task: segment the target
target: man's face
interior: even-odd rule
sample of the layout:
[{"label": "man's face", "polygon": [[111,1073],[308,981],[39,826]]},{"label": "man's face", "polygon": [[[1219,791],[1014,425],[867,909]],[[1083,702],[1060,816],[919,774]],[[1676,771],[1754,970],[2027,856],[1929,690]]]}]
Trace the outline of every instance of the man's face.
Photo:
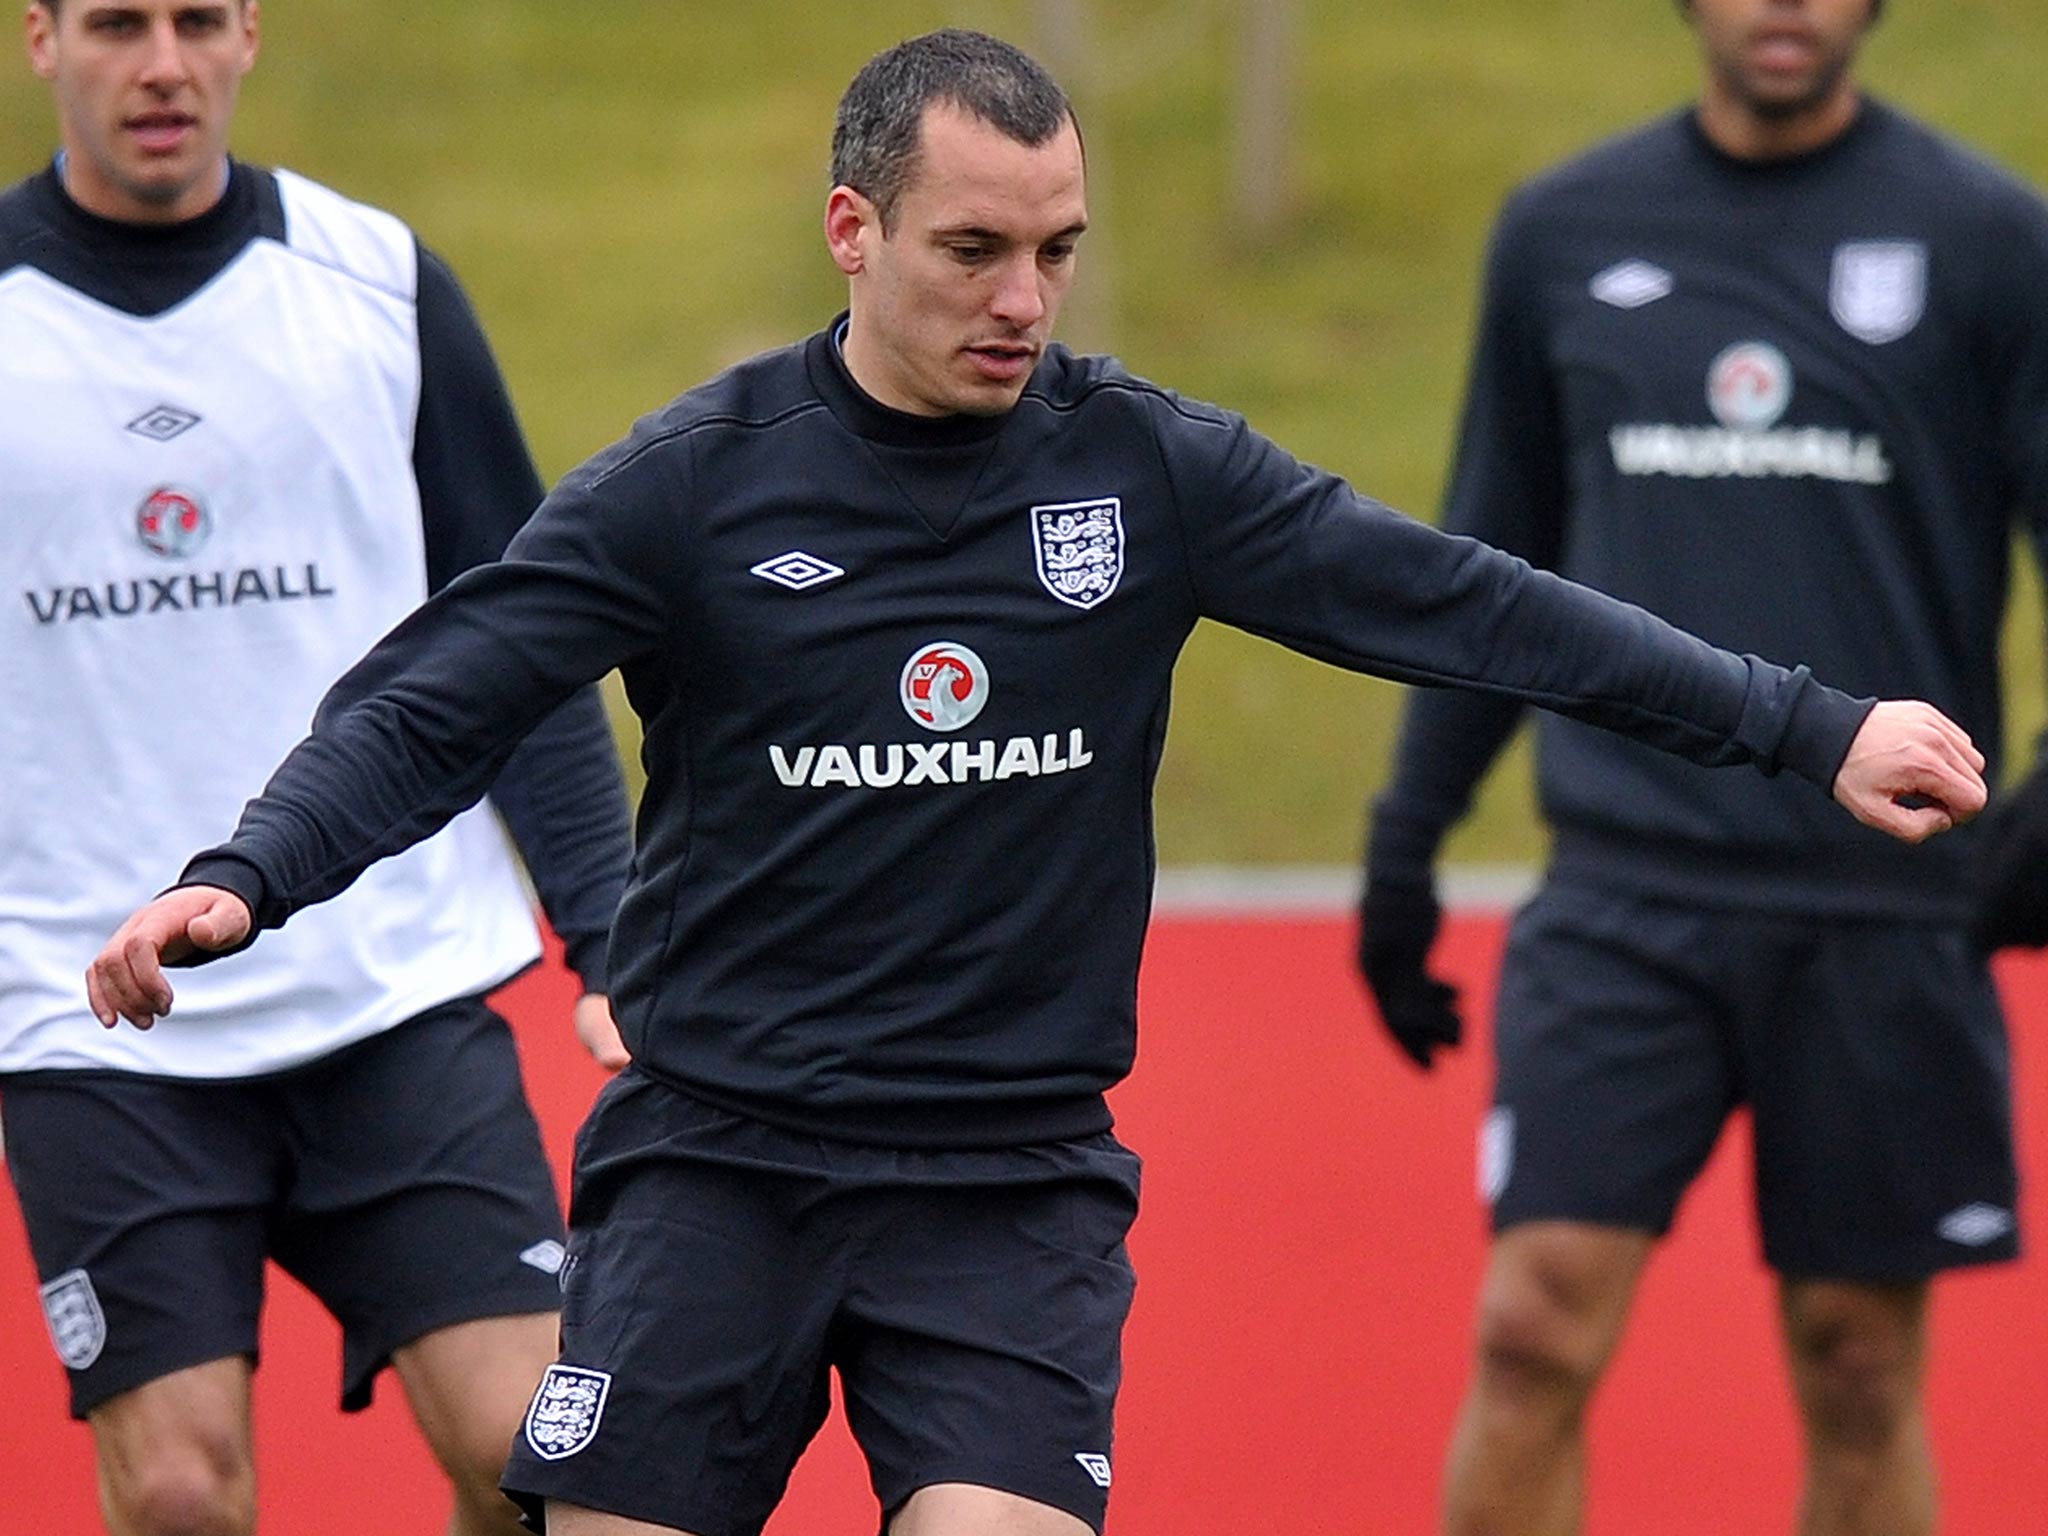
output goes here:
[{"label": "man's face", "polygon": [[210,207],[222,191],[222,164],[240,83],[257,56],[257,0],[63,0],[55,15],[41,3],[30,3],[26,17],[28,54],[35,72],[53,86],[65,159],[65,185],[81,206],[104,217],[135,222],[169,222],[194,216]]},{"label": "man's face", "polygon": [[1754,116],[1768,120],[1795,117],[1825,104],[1844,82],[1871,19],[1873,0],[1690,0],[1689,8],[1714,86]]},{"label": "man's face", "polygon": [[882,403],[917,415],[998,414],[1015,406],[1045,346],[1072,278],[1075,244],[1086,223],[1083,155],[1072,120],[1044,145],[1029,148],[971,115],[941,103],[925,111],[919,160],[885,234],[871,202],[850,188],[835,188],[827,210],[827,234],[835,259],[850,278],[851,321],[845,354],[857,380]]}]

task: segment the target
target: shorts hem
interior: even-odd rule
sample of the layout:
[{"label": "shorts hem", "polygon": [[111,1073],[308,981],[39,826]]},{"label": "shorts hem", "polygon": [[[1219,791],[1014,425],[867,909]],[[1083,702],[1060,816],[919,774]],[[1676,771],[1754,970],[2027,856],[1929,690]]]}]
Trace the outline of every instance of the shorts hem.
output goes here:
[{"label": "shorts hem", "polygon": [[531,1314],[560,1314],[560,1287],[549,1281],[541,1292],[503,1290],[486,1295],[462,1295],[410,1314],[390,1332],[395,1336],[377,1341],[368,1363],[349,1372],[342,1384],[340,1406],[343,1412],[360,1412],[371,1405],[376,1377],[390,1365],[392,1355],[435,1332],[464,1323]]},{"label": "shorts hem", "polygon": [[1764,1263],[1784,1281],[1811,1280],[1854,1284],[1887,1285],[1912,1284],[1931,1280],[1944,1273],[2016,1262],[2022,1257],[2019,1243],[2007,1242],[1967,1252],[1939,1254],[1924,1253],[1906,1260],[1857,1262],[1840,1259],[1813,1260],[1782,1257],[1765,1246]]},{"label": "shorts hem", "polygon": [[1044,1469],[1026,1470],[992,1467],[985,1463],[951,1463],[926,1466],[903,1480],[907,1486],[898,1498],[884,1504],[879,1533],[886,1536],[888,1523],[919,1490],[938,1484],[960,1484],[987,1488],[1042,1504],[1087,1523],[1098,1536],[1102,1536],[1106,1520],[1107,1490],[1102,1490],[1102,1499],[1087,1501],[1087,1507],[1079,1507],[1084,1501],[1046,1486]]},{"label": "shorts hem", "polygon": [[1504,1212],[1497,1209],[1490,1214],[1490,1230],[1496,1237],[1517,1226],[1546,1222],[1569,1223],[1603,1228],[1660,1241],[1669,1236],[1676,1213],[1657,1220],[1633,1214],[1610,1211],[1539,1209]]},{"label": "shorts hem", "polygon": [[653,1501],[639,1501],[558,1490],[537,1491],[527,1483],[515,1484],[509,1471],[499,1488],[519,1508],[523,1527],[543,1534],[546,1530],[544,1506],[550,1500],[572,1504],[582,1509],[687,1532],[692,1536],[759,1536],[767,1521],[744,1525],[733,1524],[727,1515],[684,1509],[679,1513],[674,1506],[658,1507]]},{"label": "shorts hem", "polygon": [[117,1397],[179,1372],[223,1360],[239,1358],[249,1361],[252,1373],[259,1362],[259,1352],[254,1345],[200,1347],[162,1361],[137,1366],[122,1373],[94,1381],[89,1391],[82,1389],[74,1376],[70,1394],[69,1416],[73,1421],[86,1422],[93,1411]]}]

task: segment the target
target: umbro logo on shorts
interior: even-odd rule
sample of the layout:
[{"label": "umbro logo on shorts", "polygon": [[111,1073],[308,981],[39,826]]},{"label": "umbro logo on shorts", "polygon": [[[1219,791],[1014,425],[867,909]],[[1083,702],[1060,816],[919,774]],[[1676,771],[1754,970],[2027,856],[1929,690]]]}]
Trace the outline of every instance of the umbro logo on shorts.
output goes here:
[{"label": "umbro logo on shorts", "polygon": [[524,1436],[529,1447],[543,1460],[556,1461],[575,1455],[594,1441],[612,1379],[609,1373],[559,1364],[550,1366],[537,1389],[525,1419]]},{"label": "umbro logo on shorts", "polygon": [[1969,1247],[1981,1247],[2009,1234],[2014,1228],[2013,1214],[2005,1208],[1976,1201],[1951,1212],[1938,1223],[1937,1234],[1948,1241]]},{"label": "umbro logo on shorts", "polygon": [[1074,1458],[1097,1486],[1107,1489],[1111,1486],[1112,1477],[1110,1459],[1106,1456],[1093,1453],[1076,1453]]},{"label": "umbro logo on shorts", "polygon": [[557,1240],[550,1238],[538,1241],[525,1249],[518,1256],[521,1262],[546,1274],[557,1275],[562,1271],[566,1254],[564,1246]]}]

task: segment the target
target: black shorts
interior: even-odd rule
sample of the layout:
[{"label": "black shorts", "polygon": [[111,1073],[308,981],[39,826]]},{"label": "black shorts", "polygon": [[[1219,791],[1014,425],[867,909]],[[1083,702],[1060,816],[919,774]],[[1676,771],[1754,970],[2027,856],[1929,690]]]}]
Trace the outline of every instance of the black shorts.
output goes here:
[{"label": "black shorts", "polygon": [[829,1372],[839,1372],[849,1424],[866,1457],[884,1521],[922,1486],[953,1481],[988,1486],[1069,1511],[1100,1531],[1106,1507],[1121,1335],[1135,1284],[1123,1241],[1137,1210],[1139,1161],[1107,1134],[1030,1148],[914,1152],[832,1143],[762,1125],[697,1102],[630,1069],[606,1088],[578,1139],[561,1359],[542,1382],[514,1448],[504,1485],[538,1525],[546,1498],[710,1536],[756,1536],[781,1497],[797,1457],[827,1416]]},{"label": "black shorts", "polygon": [[2004,1023],[1985,961],[1958,928],[1879,921],[1821,921],[1673,906],[1583,885],[1550,883],[1520,912],[1512,929],[1498,1003],[1496,1104],[1482,1137],[1482,1188],[1493,1200],[1495,1229],[1542,1218],[1579,1220],[1662,1235],[1736,1105],[1750,1106],[1754,1130],[1757,1205],[1766,1261],[1784,1276],[1887,1283],[1916,1281],[1946,1268],[2010,1259],[2018,1253],[2010,1069]]},{"label": "black shorts", "polygon": [[196,1082],[89,1070],[13,1075],[0,1084],[8,1162],[21,1204],[54,1342],[70,1373],[72,1414],[81,1418],[111,1397],[180,1369],[239,1354],[255,1359],[266,1255],[305,1284],[343,1325],[342,1407],[362,1409],[392,1351],[442,1327],[482,1318],[557,1309],[563,1232],[558,1200],[505,1021],[474,998],[462,999],[287,1073],[251,1079]]}]

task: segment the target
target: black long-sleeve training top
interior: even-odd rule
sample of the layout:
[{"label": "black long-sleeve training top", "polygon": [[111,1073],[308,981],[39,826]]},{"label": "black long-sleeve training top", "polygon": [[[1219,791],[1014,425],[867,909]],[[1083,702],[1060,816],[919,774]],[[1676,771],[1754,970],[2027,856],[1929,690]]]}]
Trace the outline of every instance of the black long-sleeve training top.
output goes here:
[{"label": "black long-sleeve training top", "polygon": [[[2002,732],[1997,651],[2015,520],[2039,543],[2048,536],[2048,207],[2017,180],[1883,104],[1866,100],[1846,133],[1812,154],[1757,164],[1715,150],[1687,109],[1540,176],[1509,199],[1492,242],[1470,390],[1443,523],[1650,609],[1723,646],[1794,658],[1859,693],[1929,699],[1967,728],[1997,771]],[[1755,775],[1719,775],[1566,719],[1538,721],[1541,803],[1557,829],[1555,871],[1652,895],[1742,909],[1954,920],[1965,911],[1971,834],[1909,848],[1835,814],[1812,796]],[[1374,820],[1370,859],[1375,879],[1415,883],[1522,714],[1518,700],[1444,692],[1416,694]]]},{"label": "black long-sleeve training top", "polygon": [[1650,616],[1397,514],[1291,458],[1233,416],[1131,377],[1112,361],[1049,349],[1018,406],[1001,417],[918,419],[880,407],[854,385],[830,331],[742,364],[642,420],[629,437],[565,478],[499,562],[470,571],[412,617],[344,680],[227,845],[196,858],[185,878],[237,890],[266,928],[341,888],[370,862],[426,833],[488,785],[510,742],[565,693],[616,665],[646,729],[636,862],[612,941],[614,1005],[637,1065],[660,1080],[737,1113],[826,1136],[895,1145],[1020,1144],[1087,1133],[1109,1124],[1103,1092],[1131,1067],[1137,969],[1153,874],[1150,803],[1175,657],[1198,617],[1216,618],[1349,668],[1418,681],[1461,681],[1614,727],[1702,762],[1784,767],[1828,786],[1869,706],[1778,666],[1717,651]]}]

